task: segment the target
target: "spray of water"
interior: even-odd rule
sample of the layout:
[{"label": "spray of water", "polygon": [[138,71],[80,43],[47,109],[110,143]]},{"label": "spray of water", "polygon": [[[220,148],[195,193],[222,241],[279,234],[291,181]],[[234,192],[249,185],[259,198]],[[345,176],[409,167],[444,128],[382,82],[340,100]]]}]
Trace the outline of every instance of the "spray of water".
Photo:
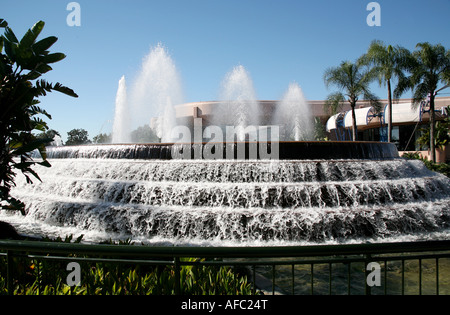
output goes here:
[{"label": "spray of water", "polygon": [[134,82],[130,87],[127,98],[125,86],[125,81],[122,77],[117,95],[116,106],[116,112],[114,120],[113,143],[124,142],[130,142],[130,132],[138,127],[146,124],[150,124],[151,118],[157,118],[155,127],[157,135],[164,142],[171,142],[170,132],[176,124],[176,120],[174,106],[183,103],[183,98],[182,87],[180,77],[173,60],[170,56],[166,48],[159,43],[156,47],[152,48],[148,55],[143,60],[141,68]]},{"label": "spray of water", "polygon": [[112,143],[126,143],[130,142],[130,121],[129,110],[127,100],[126,80],[123,75],[121,79],[120,79],[116,97],[116,104],[112,136]]},{"label": "spray of water", "polygon": [[219,97],[221,101],[220,105],[214,115],[213,120],[213,124],[221,126],[233,126],[238,127],[237,140],[241,141],[245,140],[245,134],[244,130],[248,125],[258,126],[259,122],[258,118],[259,114],[258,102],[252,80],[248,71],[241,65],[240,65],[233,68],[225,77],[221,86],[221,92]]},{"label": "spray of water", "polygon": [[274,115],[273,124],[278,125],[284,125],[284,140],[306,141],[313,139],[313,127],[311,110],[300,86],[296,83],[291,83],[278,105]]}]

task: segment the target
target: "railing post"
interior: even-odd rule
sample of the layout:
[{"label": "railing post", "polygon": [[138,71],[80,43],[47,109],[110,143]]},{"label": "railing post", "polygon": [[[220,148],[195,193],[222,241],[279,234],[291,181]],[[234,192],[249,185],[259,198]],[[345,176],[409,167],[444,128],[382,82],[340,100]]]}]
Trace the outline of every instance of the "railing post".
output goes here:
[{"label": "railing post", "polygon": [[13,258],[12,251],[8,250],[7,251],[7,285],[8,295],[12,295],[14,294],[13,283]]},{"label": "railing post", "polygon": [[367,268],[369,263],[371,262],[371,255],[369,254],[367,254],[366,257],[364,269],[365,269],[365,295],[371,295],[371,286],[369,286],[368,281],[368,277],[370,273],[369,272],[368,268]]},{"label": "railing post", "polygon": [[174,257],[175,278],[175,295],[180,295],[181,291],[181,289],[180,285],[181,281],[180,272],[181,272],[180,259],[179,257]]}]

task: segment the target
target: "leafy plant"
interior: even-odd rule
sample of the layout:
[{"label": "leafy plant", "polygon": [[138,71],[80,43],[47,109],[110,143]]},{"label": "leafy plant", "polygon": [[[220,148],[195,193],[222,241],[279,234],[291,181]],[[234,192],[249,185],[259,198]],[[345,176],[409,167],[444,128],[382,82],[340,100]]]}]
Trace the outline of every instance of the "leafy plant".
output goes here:
[{"label": "leafy plant", "polygon": [[327,87],[333,85],[339,89],[339,92],[332,93],[327,99],[326,106],[330,106],[333,111],[341,107],[344,99],[347,99],[351,107],[352,113],[352,137],[353,141],[357,141],[357,130],[355,110],[356,104],[361,96],[365,99],[369,101],[372,106],[378,110],[381,106],[381,105],[378,99],[370,90],[369,85],[374,78],[375,72],[373,71],[363,69],[363,65],[359,62],[353,63],[348,61],[344,61],[337,67],[333,67],[326,70],[324,74],[324,81]]},{"label": "leafy plant", "polygon": [[[48,49],[57,41],[56,37],[52,36],[36,41],[45,24],[42,20],[38,22],[19,40],[5,20],[0,19],[0,28],[4,28],[4,33],[0,38],[0,173],[0,194],[1,208],[13,210],[20,210],[24,213],[24,203],[10,196],[10,191],[14,184],[15,170],[21,171],[25,176],[28,183],[32,182],[31,176],[40,180],[39,175],[31,168],[36,164],[51,167],[46,159],[45,146],[52,139],[38,138],[31,131],[38,131],[45,132],[48,128],[47,124],[41,117],[51,118],[50,114],[39,106],[39,98],[54,90],[76,98],[76,92],[60,83],[50,83],[40,77],[53,69],[50,64],[58,62],[66,57],[61,53],[50,53]],[[33,150],[38,150],[43,160],[38,163],[31,158]]]},{"label": "leafy plant", "polygon": [[[439,121],[435,123],[435,130],[434,143],[435,147],[443,150],[450,141],[450,137],[448,133],[449,131],[449,125],[443,122]],[[430,148],[430,129],[426,128],[428,129],[422,129],[422,133],[420,137],[417,139],[417,143],[423,148]]]},{"label": "leafy plant", "polygon": [[404,81],[404,84],[398,84],[397,91],[401,93],[411,88],[413,95],[413,106],[418,106],[424,100],[428,100],[430,116],[430,141],[431,161],[436,162],[435,142],[434,137],[436,136],[435,129],[436,125],[435,112],[435,101],[436,93],[438,92],[449,83],[450,75],[450,51],[440,44],[433,45],[427,42],[416,44],[416,49],[412,54],[414,60],[411,63],[409,71],[411,75],[408,80]]},{"label": "leafy plant", "polygon": [[[387,86],[389,119],[388,120],[388,142],[391,142],[392,134],[392,89],[391,85],[393,80],[397,79],[400,85],[405,83],[407,79],[405,72],[409,67],[412,62],[411,53],[406,49],[400,46],[396,46],[394,47],[390,45],[386,46],[382,41],[374,40],[369,47],[367,53],[360,58],[360,62],[367,64],[372,66],[372,71],[374,72],[378,79],[380,86],[383,84]],[[396,98],[400,97],[400,92],[396,88],[394,94]]]},{"label": "leafy plant", "polygon": [[[15,273],[14,282],[14,294],[21,295],[126,295],[174,295],[177,279],[174,265],[161,265],[153,266],[128,263],[102,262],[80,262],[81,268],[81,286],[68,287],[65,282],[67,275],[67,260],[58,261],[31,259],[20,257],[13,257]],[[206,260],[202,258],[181,258],[182,265],[179,270],[181,294],[192,295],[218,294],[237,295],[252,295],[252,285],[248,282],[246,274],[227,266],[217,266],[202,265]],[[6,257],[0,257],[0,295],[8,295],[6,279],[7,270]],[[62,243],[81,243],[82,236],[75,238],[70,235],[63,238],[59,237],[55,239],[44,238],[42,241]],[[117,242],[108,241],[103,244],[135,246],[130,240]],[[67,257],[81,258],[70,253]],[[101,257],[105,258],[119,258],[117,257]],[[90,258],[88,255],[80,257]]]},{"label": "leafy plant", "polygon": [[88,137],[88,133],[86,130],[82,129],[73,129],[67,133],[68,135],[67,142],[66,140],[66,145],[80,145],[87,144],[91,143],[91,142]]},{"label": "leafy plant", "polygon": [[[446,146],[450,143],[450,106],[445,107],[446,117],[443,121],[436,121],[434,131],[435,132],[434,137],[434,143],[435,147],[444,150]],[[430,133],[430,128],[426,128],[421,130],[422,132],[421,137],[417,139],[417,143],[423,148],[431,148],[430,141],[431,140]]]},{"label": "leafy plant", "polygon": [[[148,295],[168,295],[175,294],[175,283],[176,279],[174,266],[143,267],[145,266],[122,266],[111,263],[98,263],[91,265],[85,265],[82,271],[82,286],[69,287],[64,283],[66,274],[64,262],[33,261],[28,264],[15,258],[15,266],[20,266],[25,272],[14,282],[14,295]],[[229,267],[219,267],[195,265],[181,267],[180,274],[182,295],[252,295],[252,287],[245,275],[241,275]],[[2,276],[6,270],[0,273],[0,294],[7,294],[6,281]],[[183,261],[197,263],[205,259],[187,258]]]}]

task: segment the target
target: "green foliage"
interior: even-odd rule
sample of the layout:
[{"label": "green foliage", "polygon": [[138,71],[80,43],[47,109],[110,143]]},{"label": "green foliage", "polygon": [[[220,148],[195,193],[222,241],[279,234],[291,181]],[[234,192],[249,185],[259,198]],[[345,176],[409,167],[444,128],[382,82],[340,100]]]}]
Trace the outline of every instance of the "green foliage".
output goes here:
[{"label": "green foliage", "polygon": [[91,143],[91,142],[88,137],[88,133],[86,130],[82,129],[73,129],[66,134],[68,134],[68,138],[66,142],[66,145],[80,145],[87,144]]},{"label": "green foliage", "polygon": [[[81,286],[68,287],[65,282],[67,275],[66,266],[68,261],[57,261],[30,259],[14,257],[15,276],[14,281],[14,294],[21,295],[151,295],[170,295],[175,294],[176,283],[175,266],[171,265],[160,265],[116,264],[112,262],[80,262],[81,269]],[[212,295],[216,294],[229,295],[252,295],[252,285],[248,283],[246,275],[241,275],[230,267],[221,267],[202,265],[207,260],[196,258],[183,258],[180,270],[180,282],[181,294],[190,295]],[[8,293],[6,287],[6,257],[0,257],[0,295]],[[74,240],[72,236],[63,239],[59,238],[55,242],[77,243],[81,241],[82,236]],[[128,240],[118,244],[132,246]],[[76,258],[73,254],[68,256]]]},{"label": "green foliage", "polygon": [[[448,145],[450,141],[449,130],[449,125],[445,122],[439,121],[435,123],[435,130],[434,139],[435,147],[440,149],[444,149]],[[421,130],[422,132],[421,136],[417,139],[417,143],[423,148],[430,148],[430,129],[426,128]]]},{"label": "green foliage", "polygon": [[131,136],[131,141],[134,143],[156,143],[161,142],[161,139],[157,137],[156,133],[152,130],[148,124],[146,124],[146,125],[138,127],[136,130],[132,131]]},{"label": "green foliage", "polygon": [[58,131],[51,129],[48,130],[43,132],[42,132],[36,135],[37,138],[40,139],[53,139],[57,136],[61,137],[60,133]]},{"label": "green foliage", "polygon": [[[39,106],[39,98],[54,90],[76,98],[76,92],[60,83],[50,83],[39,77],[52,70],[50,64],[58,62],[66,57],[61,53],[50,53],[48,49],[58,40],[52,36],[36,41],[44,26],[44,22],[40,21],[27,31],[19,42],[16,36],[5,20],[0,19],[0,28],[4,28],[4,33],[0,38],[0,173],[0,194],[1,208],[13,210],[24,210],[24,204],[18,200],[10,196],[10,190],[14,184],[15,171],[21,171],[25,176],[28,182],[32,182],[31,176],[40,180],[38,175],[32,168],[36,163],[49,168],[50,164],[46,160],[45,145],[53,139],[35,137],[32,131],[39,131],[44,132],[48,129],[47,124],[41,117],[51,118],[50,114]],[[38,150],[42,157],[42,162],[35,162],[30,155],[34,150]]]},{"label": "green foliage", "polygon": [[[362,56],[359,61],[363,64],[371,66],[374,74],[380,85],[388,85],[392,80],[397,79],[399,83],[403,83],[407,81],[406,72],[410,68],[413,61],[410,51],[400,46],[385,45],[382,41],[374,40],[369,47],[367,53]],[[399,97],[400,93],[395,93],[395,97]]]},{"label": "green foliage", "polygon": [[331,116],[336,114],[341,110],[344,105],[345,101],[345,99],[344,95],[340,92],[336,92],[328,95],[323,107],[324,112],[329,114]]},{"label": "green foliage", "polygon": [[100,133],[100,134],[94,137],[93,138],[93,143],[98,144],[112,143],[111,142],[112,136],[105,133]]},{"label": "green foliage", "polygon": [[412,89],[414,101],[412,105],[417,106],[425,99],[429,98],[430,116],[430,143],[431,159],[436,162],[435,149],[435,99],[436,93],[442,85],[446,85],[450,76],[450,51],[446,49],[440,44],[432,45],[427,42],[416,44],[416,49],[413,53],[414,61],[409,70],[411,74],[409,78],[409,83],[403,86],[399,86],[399,90]]},{"label": "green foliage", "polygon": [[314,119],[314,140],[317,141],[325,141],[327,140],[326,131],[325,125],[321,122],[320,118],[316,117]]},{"label": "green foliage", "polygon": [[359,62],[353,63],[348,61],[344,61],[337,67],[333,67],[326,70],[324,74],[324,81],[327,88],[331,85],[335,86],[339,91],[332,94],[328,97],[325,106],[330,106],[332,111],[334,111],[341,107],[344,99],[347,99],[352,109],[353,131],[353,140],[356,141],[357,139],[355,110],[356,104],[360,97],[369,101],[372,106],[377,110],[381,107],[381,105],[378,99],[370,90],[369,86],[375,77],[375,71],[364,69],[363,65]]}]

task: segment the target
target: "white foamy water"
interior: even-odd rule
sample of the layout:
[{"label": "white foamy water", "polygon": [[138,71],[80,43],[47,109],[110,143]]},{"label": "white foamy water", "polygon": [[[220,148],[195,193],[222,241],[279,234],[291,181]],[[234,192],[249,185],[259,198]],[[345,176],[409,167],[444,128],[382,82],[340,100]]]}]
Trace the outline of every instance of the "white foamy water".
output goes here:
[{"label": "white foamy water", "polygon": [[273,124],[284,126],[284,139],[281,140],[292,141],[302,141],[313,140],[314,136],[313,117],[311,112],[311,108],[306,99],[300,86],[296,83],[291,83],[281,100],[279,101],[274,114],[273,120]]},{"label": "white foamy water", "polygon": [[152,244],[215,246],[251,246],[296,245],[310,243],[354,242],[363,240],[384,241],[448,238],[450,223],[450,182],[448,178],[428,170],[421,162],[401,159],[369,161],[328,160],[314,161],[229,161],[137,160],[80,158],[76,159],[51,159],[52,168],[37,168],[43,183],[27,184],[23,176],[17,175],[17,186],[11,193],[27,204],[27,216],[11,215],[5,212],[0,212],[0,220],[12,223],[24,234],[54,236],[72,234],[76,236],[83,234],[86,241],[97,241],[107,239],[131,239]]}]

